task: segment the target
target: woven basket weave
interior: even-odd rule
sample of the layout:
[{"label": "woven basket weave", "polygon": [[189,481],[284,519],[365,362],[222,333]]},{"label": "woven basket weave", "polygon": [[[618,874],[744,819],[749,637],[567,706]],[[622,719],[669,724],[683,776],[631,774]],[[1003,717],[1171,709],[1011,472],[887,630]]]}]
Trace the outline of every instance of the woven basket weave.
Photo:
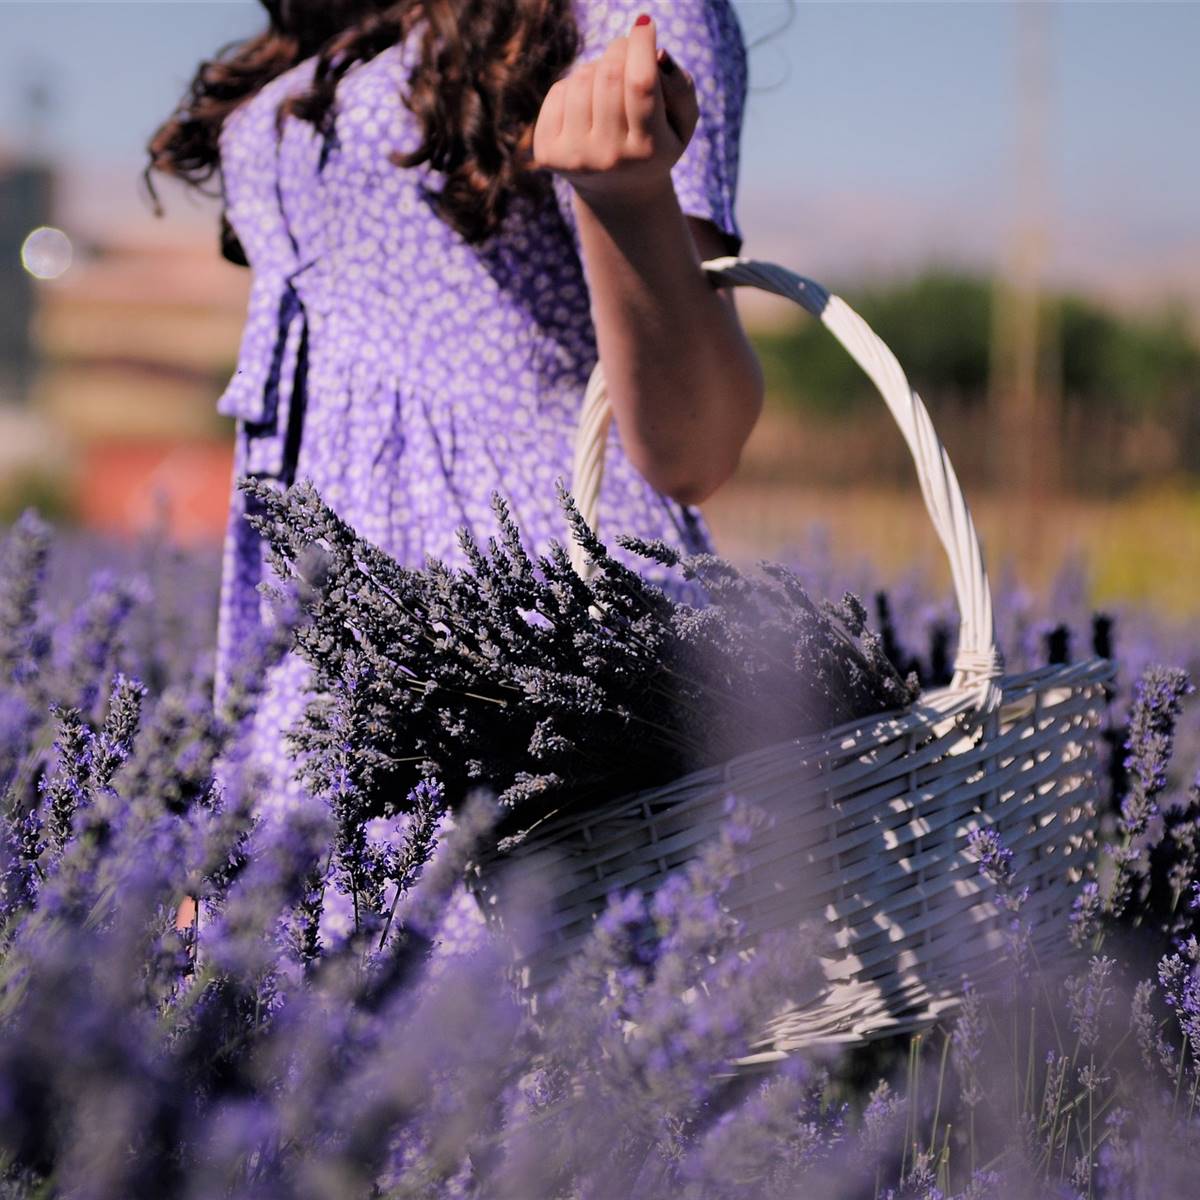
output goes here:
[{"label": "woven basket weave", "polygon": [[[1074,886],[1094,841],[1099,779],[1097,742],[1113,665],[1103,657],[1006,676],[996,643],[991,596],[979,540],[952,466],[922,403],[891,352],[849,306],[814,283],[774,264],[727,256],[702,264],[716,286],[756,286],[794,301],[820,319],[876,384],[910,447],[930,517],[949,558],[961,622],[952,682],[924,692],[909,708],[860,719],[807,738],[782,742],[580,814],[550,816],[510,850],[481,855],[467,880],[489,920],[502,924],[506,889],[535,887],[547,900],[548,939],[521,950],[520,973],[532,997],[580,946],[611,890],[635,886],[650,894],[716,834],[730,792],[763,807],[775,818],[770,836],[754,843],[726,901],[743,923],[748,947],[763,932],[812,917],[826,921],[836,950],[822,960],[825,981],[815,994],[795,998],[764,1030],[744,1064],[769,1061],[811,1044],[865,1040],[924,1026],[957,1003],[964,971],[979,982],[999,967],[1006,920],[965,845],[972,829],[993,826],[1012,853],[1017,885],[1030,891],[1022,915],[1032,923],[1034,950],[1060,954]],[[595,530],[611,412],[599,363],[586,390],[576,440],[573,493],[583,518]],[[572,538],[572,563],[585,579],[594,569]]]}]

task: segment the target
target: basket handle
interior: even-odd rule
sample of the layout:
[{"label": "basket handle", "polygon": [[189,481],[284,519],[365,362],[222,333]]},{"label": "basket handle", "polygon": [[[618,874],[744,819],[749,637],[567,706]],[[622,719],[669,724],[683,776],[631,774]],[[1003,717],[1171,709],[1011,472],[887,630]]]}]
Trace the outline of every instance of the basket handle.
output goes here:
[{"label": "basket handle", "polygon": [[[949,560],[960,616],[960,628],[951,689],[977,692],[977,707],[987,714],[999,707],[1004,661],[996,643],[991,592],[979,538],[949,457],[935,431],[929,414],[892,352],[849,305],[814,282],[776,264],[733,256],[724,256],[702,262],[702,268],[716,286],[754,286],[794,301],[824,324],[875,384],[897,423],[913,457],[926,507]],[[601,365],[598,361],[588,382],[576,430],[572,493],[581,516],[596,531],[607,438],[612,415]],[[569,556],[576,571],[587,580],[596,568],[572,537]]]}]

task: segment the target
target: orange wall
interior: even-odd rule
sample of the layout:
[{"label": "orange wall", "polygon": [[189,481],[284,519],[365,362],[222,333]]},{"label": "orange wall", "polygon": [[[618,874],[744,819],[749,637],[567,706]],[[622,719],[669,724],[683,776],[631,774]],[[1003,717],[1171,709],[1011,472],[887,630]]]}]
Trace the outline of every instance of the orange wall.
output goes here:
[{"label": "orange wall", "polygon": [[167,527],[174,538],[187,544],[219,538],[224,530],[229,503],[232,474],[232,444],[173,440],[139,440],[110,440],[91,442],[80,449],[77,502],[81,521],[90,529],[127,536],[140,533],[154,523],[161,501],[167,505]]}]

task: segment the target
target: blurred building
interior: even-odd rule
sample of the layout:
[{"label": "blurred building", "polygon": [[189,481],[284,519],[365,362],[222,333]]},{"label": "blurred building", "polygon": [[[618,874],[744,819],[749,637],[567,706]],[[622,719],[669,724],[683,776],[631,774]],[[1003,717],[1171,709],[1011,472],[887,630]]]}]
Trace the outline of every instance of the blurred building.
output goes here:
[{"label": "blurred building", "polygon": [[[75,515],[87,528],[128,535],[166,517],[171,531],[180,541],[217,537],[225,526],[232,465],[232,422],[215,414],[215,402],[233,370],[246,309],[250,275],[219,256],[216,217],[193,209],[190,220],[156,219],[135,198],[134,175],[105,186],[98,177],[77,176],[46,157],[55,99],[45,74],[34,74],[25,87],[23,110],[8,147],[0,147],[0,508],[9,515],[29,502],[57,517]],[[83,193],[104,217],[84,229],[75,217]]]},{"label": "blurred building", "polygon": [[34,281],[22,266],[22,247],[30,231],[48,223],[53,201],[53,172],[47,164],[7,157],[0,153],[0,318],[0,402],[12,405],[24,402],[28,397],[35,376],[36,350],[32,330],[36,300]]},{"label": "blurred building", "polygon": [[35,281],[24,268],[22,250],[29,232],[46,223],[54,202],[54,173],[46,163],[14,154],[0,146],[0,501],[8,511],[36,502],[43,508],[55,508],[41,502],[47,493],[37,483],[51,476],[58,449],[52,427],[29,403],[38,373],[39,354],[34,327],[38,299]]},{"label": "blurred building", "polygon": [[245,312],[250,277],[218,256],[216,237],[164,235],[144,223],[136,232],[115,235],[90,250],[60,278],[39,283],[40,303],[34,327],[42,362],[35,404],[70,448],[75,506],[81,520],[91,528],[130,534],[152,522],[164,506],[173,535],[185,541],[217,536],[225,526],[232,466],[232,423],[215,412],[215,402],[233,370]]}]

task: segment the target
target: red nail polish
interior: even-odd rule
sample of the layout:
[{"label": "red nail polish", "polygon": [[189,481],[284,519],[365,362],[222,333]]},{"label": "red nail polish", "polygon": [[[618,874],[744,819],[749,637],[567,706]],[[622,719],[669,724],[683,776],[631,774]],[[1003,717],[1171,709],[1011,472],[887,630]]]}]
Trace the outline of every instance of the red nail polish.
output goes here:
[{"label": "red nail polish", "polygon": [[647,24],[649,24],[651,19],[649,15],[644,13],[638,15],[637,19],[635,21],[635,27]]}]

